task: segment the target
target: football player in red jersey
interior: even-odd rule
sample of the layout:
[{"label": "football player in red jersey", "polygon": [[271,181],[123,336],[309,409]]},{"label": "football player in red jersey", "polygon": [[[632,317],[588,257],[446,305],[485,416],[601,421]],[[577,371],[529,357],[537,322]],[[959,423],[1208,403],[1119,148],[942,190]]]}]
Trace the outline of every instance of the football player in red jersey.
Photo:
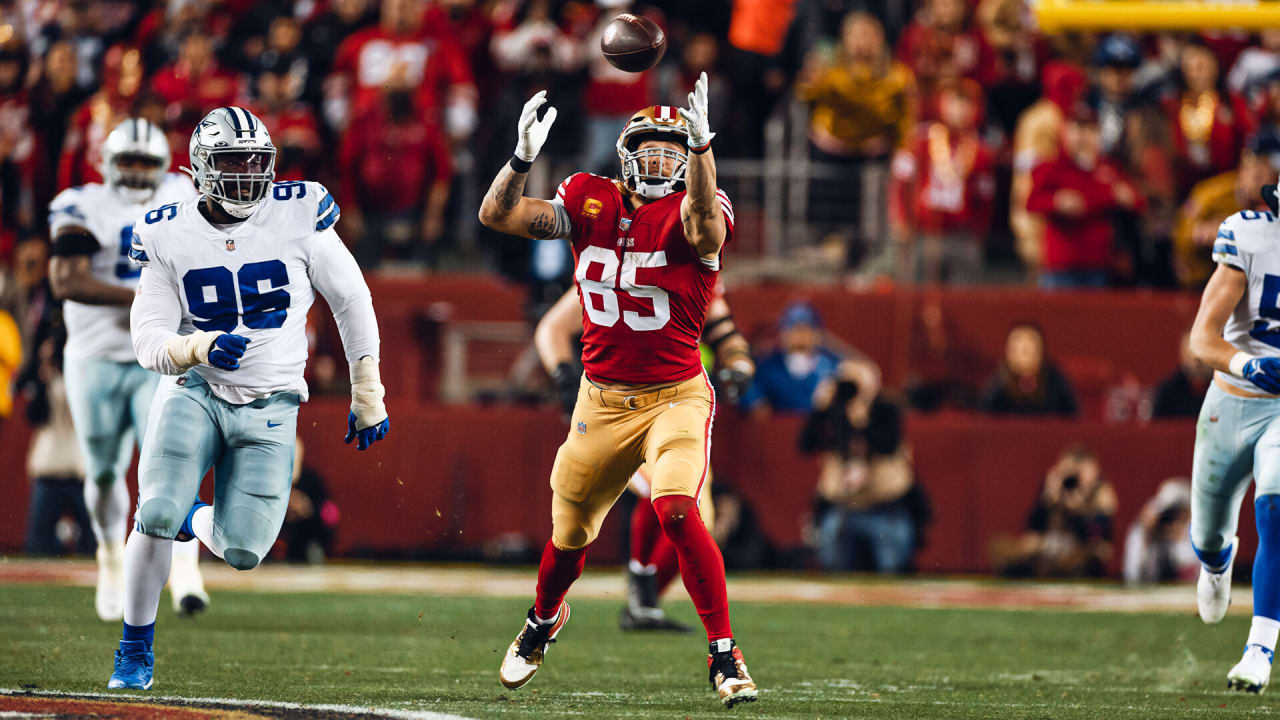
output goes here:
[{"label": "football player in red jersey", "polygon": [[575,260],[575,278],[583,308],[583,376],[567,438],[558,451],[551,475],[553,533],[542,555],[535,602],[501,664],[500,679],[507,688],[520,688],[532,678],[571,613],[563,597],[582,571],[586,547],[595,539],[603,519],[641,463],[652,467],[652,502],[664,532],[676,549],[683,579],[708,634],[710,682],[725,706],[755,700],[758,694],[730,628],[723,558],[700,518],[696,499],[707,474],[715,395],[701,365],[698,343],[720,267],[720,252],[733,231],[733,206],[717,186],[707,109],[707,81],[704,73],[689,97],[690,107],[651,106],[635,113],[619,136],[620,181],[579,172],[564,181],[551,201],[522,197],[526,176],[556,116],[550,107],[540,121],[536,112],[546,102],[545,91],[535,94],[522,110],[516,154],[496,176],[482,203],[479,218],[489,228],[529,238],[569,239]]}]

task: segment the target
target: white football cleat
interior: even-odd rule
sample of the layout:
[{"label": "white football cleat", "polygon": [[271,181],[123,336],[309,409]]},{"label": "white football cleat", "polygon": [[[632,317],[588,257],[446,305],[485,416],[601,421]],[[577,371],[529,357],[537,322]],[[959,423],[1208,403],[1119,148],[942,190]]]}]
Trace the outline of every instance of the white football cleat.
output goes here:
[{"label": "white football cleat", "polygon": [[570,610],[568,603],[564,601],[554,622],[547,624],[538,623],[533,608],[529,610],[524,627],[507,650],[500,668],[500,679],[503,686],[509,689],[515,689],[521,687],[529,681],[540,667],[550,644],[556,642],[556,637],[569,618]]},{"label": "white football cleat", "polygon": [[1240,662],[1232,668],[1228,674],[1227,688],[1261,694],[1268,684],[1272,665],[1272,653],[1259,645],[1251,644],[1246,646],[1244,654]]},{"label": "white football cleat", "polygon": [[97,582],[95,596],[95,609],[100,619],[109,622],[120,622],[123,616],[124,584],[123,564],[124,546],[120,543],[105,543],[100,543],[96,551],[97,569]]},{"label": "white football cleat", "polygon": [[1238,536],[1232,538],[1231,550],[1226,567],[1221,573],[1212,573],[1201,565],[1197,586],[1197,599],[1199,614],[1205,624],[1216,624],[1224,618],[1231,603],[1231,583],[1234,561],[1238,548]]},{"label": "white football cleat", "polygon": [[203,585],[203,580],[199,568],[199,541],[181,543],[177,542],[173,543],[173,553],[169,580],[168,584],[174,612],[181,617],[191,617],[205,610],[211,601]]}]

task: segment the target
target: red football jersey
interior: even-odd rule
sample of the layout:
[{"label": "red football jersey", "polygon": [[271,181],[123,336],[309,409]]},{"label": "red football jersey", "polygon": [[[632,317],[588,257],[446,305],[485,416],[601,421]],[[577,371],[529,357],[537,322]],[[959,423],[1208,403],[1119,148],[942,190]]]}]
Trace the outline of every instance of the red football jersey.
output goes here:
[{"label": "red football jersey", "polygon": [[[575,262],[575,279],[583,309],[583,365],[589,379],[606,382],[644,384],[684,381],[702,372],[699,341],[721,262],[701,260],[684,235],[680,214],[683,190],[629,211],[621,187],[612,179],[580,172],[563,181],[556,194],[573,222],[570,238]],[[732,205],[723,190],[717,190],[727,228],[726,243],[732,238],[734,220]]]}]

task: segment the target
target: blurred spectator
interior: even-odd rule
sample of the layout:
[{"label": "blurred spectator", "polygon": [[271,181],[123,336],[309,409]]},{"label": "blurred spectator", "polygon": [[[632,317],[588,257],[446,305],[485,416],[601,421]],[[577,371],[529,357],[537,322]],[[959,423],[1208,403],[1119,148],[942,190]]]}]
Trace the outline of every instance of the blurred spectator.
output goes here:
[{"label": "blurred spectator", "polygon": [[18,383],[27,397],[26,415],[33,429],[27,457],[27,476],[31,479],[32,490],[27,517],[25,551],[33,555],[63,555],[70,545],[78,554],[92,554],[96,546],[83,496],[84,469],[70,414],[61,369],[64,334],[53,334],[42,340]]},{"label": "blurred spectator", "polygon": [[1152,418],[1198,417],[1205,395],[1214,375],[1213,370],[1201,362],[1190,349],[1190,334],[1188,330],[1181,338],[1179,349],[1179,364],[1177,369],[1160,383],[1155,390],[1152,413]]},{"label": "blurred spectator", "polygon": [[314,179],[320,163],[321,140],[318,125],[310,107],[298,100],[304,85],[305,74],[296,73],[287,58],[264,56],[255,80],[256,98],[247,105],[268,128],[277,149],[275,170],[277,181]]},{"label": "blurred spectator", "polygon": [[727,570],[751,570],[775,566],[777,560],[775,548],[761,526],[754,510],[741,495],[736,492],[718,475],[712,486],[712,499],[714,506],[714,522],[709,531],[721,550]]},{"label": "blurred spectator", "polygon": [[1126,136],[1125,126],[1130,113],[1141,101],[1135,92],[1134,74],[1142,61],[1141,49],[1136,40],[1127,34],[1115,33],[1105,37],[1097,44],[1092,60],[1092,64],[1096,77],[1096,84],[1088,91],[1087,99],[1098,115],[1102,153],[1109,156],[1121,155]]},{"label": "blurred spectator", "polygon": [[917,83],[922,101],[921,114],[927,119],[936,119],[938,110],[935,103],[940,83],[961,78],[971,79],[986,87],[993,85],[998,77],[997,58],[982,33],[970,20],[970,8],[966,0],[925,0],[913,21],[898,40],[895,53],[898,60],[910,68]]},{"label": "blurred spectator", "polygon": [[585,122],[581,166],[585,171],[611,176],[617,173],[618,161],[616,143],[621,130],[635,111],[654,103],[653,70],[636,73],[624,72],[610,64],[599,50],[601,38],[607,26],[618,13],[629,12],[646,16],[662,26],[662,17],[653,10],[632,8],[632,0],[596,0],[598,11],[594,26],[582,42],[587,72],[587,80],[583,90],[581,104]]},{"label": "blurred spectator", "polygon": [[492,40],[492,54],[499,70],[510,73],[530,73],[544,67],[559,73],[571,72],[580,65],[585,48],[559,26],[552,14],[553,7],[550,0],[531,0],[522,5],[510,31],[497,31]]},{"label": "blurred spectator", "polygon": [[1018,255],[1030,270],[1039,271],[1043,261],[1045,225],[1043,216],[1028,211],[1026,203],[1032,184],[1031,171],[1040,164],[1057,160],[1061,139],[1061,130],[1066,112],[1081,99],[1086,88],[1086,77],[1078,67],[1064,62],[1052,62],[1045,65],[1043,77],[1043,97],[1026,110],[1018,120],[1013,142],[1013,171],[1010,202],[1010,227],[1015,236]]},{"label": "blurred spectator", "polygon": [[[857,229],[847,235],[846,268],[853,269],[869,254],[888,249],[887,207],[888,157],[897,148],[906,145],[916,120],[916,94],[912,72],[902,63],[891,61],[879,20],[864,12],[853,12],[843,19],[840,50],[830,63],[813,57],[795,89],[798,97],[811,105],[810,150],[812,159],[824,167],[821,175],[811,183],[810,209],[816,222],[832,231],[857,217]],[[850,205],[859,206],[851,218]]]},{"label": "blurred spectator", "polygon": [[1142,212],[1146,201],[1119,168],[1101,154],[1100,132],[1096,116],[1088,106],[1081,103],[1076,105],[1062,128],[1061,150],[1055,160],[1042,163],[1033,170],[1026,206],[1029,212],[1043,214],[1045,221],[1040,286],[1047,289],[1080,288],[1101,288],[1106,286],[1109,267],[1113,264],[1114,237],[1111,214],[1115,211]]},{"label": "blurred spectator", "polygon": [[922,495],[915,488],[914,472],[903,439],[902,413],[899,407],[881,397],[877,368],[867,363],[847,363],[838,376],[822,381],[815,394],[812,410],[800,435],[800,449],[806,453],[821,453],[821,466],[817,489],[815,518],[818,560],[825,570],[904,573],[911,569],[914,552],[920,545],[921,530],[929,512],[920,505]]},{"label": "blurred spectator", "polygon": [[10,45],[0,48],[0,259],[9,257],[17,239],[17,231],[33,224],[33,214],[31,190],[36,167],[38,163],[37,138],[31,123],[29,97],[24,85],[29,64],[25,47]]},{"label": "blurred spectator", "polygon": [[1155,583],[1176,580],[1193,580],[1198,574],[1200,563],[1187,539],[1189,530],[1191,499],[1191,484],[1186,478],[1170,478],[1161,484],[1155,496],[1148,500],[1126,534],[1123,556],[1122,575],[1127,584]]},{"label": "blurred spectator", "polygon": [[304,463],[304,445],[299,437],[295,444],[292,483],[284,520],[281,528],[280,539],[284,543],[286,560],[290,562],[322,563],[331,553],[337,524],[340,518],[339,508],[331,498],[323,478],[313,467]]},{"label": "blurred spectator", "polygon": [[110,130],[128,115],[143,85],[144,71],[141,52],[136,48],[117,44],[107,51],[103,60],[101,87],[78,108],[72,117],[70,127],[63,143],[58,172],[57,190],[101,180],[101,146]]},{"label": "blurred spectator", "polygon": [[1096,455],[1082,445],[1067,449],[1046,475],[1042,489],[1028,517],[1026,531],[1015,540],[999,539],[993,544],[993,563],[1000,574],[1015,577],[1098,577],[1104,575],[1113,553],[1112,539],[1117,500],[1113,487],[1104,478]]},{"label": "blurred spectator", "polygon": [[701,72],[706,72],[709,77],[708,100],[710,117],[731,117],[735,112],[735,105],[731,103],[729,79],[719,71],[720,45],[714,34],[704,32],[695,34],[684,43],[678,61],[658,65],[656,72],[657,95],[659,102],[675,106],[687,106],[687,95],[698,79]]},{"label": "blurred spectator", "polygon": [[444,231],[444,211],[448,198],[452,165],[446,141],[437,127],[415,103],[413,88],[403,76],[391,76],[379,102],[363,109],[355,116],[343,139],[340,166],[344,170],[342,196],[348,209],[344,213],[355,240],[354,254],[364,268],[373,268],[382,261],[389,245],[394,248],[398,260],[434,263],[436,244]]},{"label": "blurred spectator", "polygon": [[973,409],[977,401],[977,390],[972,379],[985,372],[986,364],[973,349],[965,344],[963,335],[949,331],[943,308],[944,299],[939,291],[926,291],[911,335],[910,356],[904,387],[911,409],[930,411],[942,409]]},{"label": "blurred spectator", "polygon": [[981,87],[973,80],[963,79],[944,81],[939,91],[938,121],[919,124],[908,147],[895,155],[890,193],[898,240],[907,250],[907,277],[918,283],[975,283],[981,278],[985,240],[990,227],[995,194],[994,155],[978,133],[984,101]]},{"label": "blurred spectator", "polygon": [[492,39],[499,26],[490,3],[482,3],[475,0],[431,0],[426,11],[425,25],[433,30],[436,35],[449,37],[458,44],[475,80],[480,103],[484,105],[491,101],[500,85],[502,78],[497,72],[491,48]]},{"label": "blurred spectator", "polygon": [[203,29],[191,32],[183,38],[178,59],[172,64],[159,70],[151,80],[150,85],[167,104],[166,116],[175,116],[184,113],[202,115],[218,107],[235,104],[238,96],[237,80],[234,75],[220,66],[214,54],[213,40]]},{"label": "blurred spectator", "polygon": [[1048,59],[1049,47],[1035,31],[1035,21],[1027,0],[979,0],[974,17],[982,28],[983,36],[993,51],[997,61],[998,77],[994,85],[988,86],[988,112],[1006,139],[1013,136],[1018,117],[1039,98],[1041,89],[1040,79],[1042,68]]},{"label": "blurred spectator", "polygon": [[45,208],[56,193],[57,169],[72,115],[91,93],[77,83],[74,48],[68,43],[58,42],[52,45],[45,55],[40,79],[30,92],[31,125],[39,135],[39,158],[35,167],[33,195],[33,208]]},{"label": "blurred spectator", "polygon": [[381,97],[390,83],[410,89],[415,104],[429,121],[441,124],[451,138],[461,140],[472,132],[476,119],[476,96],[471,70],[459,45],[451,38],[435,34],[424,24],[425,0],[382,0],[379,25],[349,35],[338,48],[331,74],[326,82],[325,117],[335,130],[344,130],[353,119],[381,102]]},{"label": "blurred spectator", "polygon": [[1280,28],[1264,28],[1259,31],[1259,45],[1246,48],[1242,51],[1227,74],[1226,81],[1227,90],[1247,98],[1251,98],[1263,91],[1273,73],[1280,69]]},{"label": "blurred spectator", "polygon": [[1174,146],[1179,163],[1179,191],[1184,194],[1198,181],[1230,170],[1236,163],[1245,138],[1252,129],[1253,122],[1241,97],[1227,90],[1219,75],[1218,62],[1213,52],[1202,43],[1190,43],[1183,48],[1180,60],[1180,82],[1175,94],[1165,100],[1165,111],[1172,122]]},{"label": "blurred spectator", "polygon": [[1143,104],[1128,112],[1125,122],[1125,139],[1121,146],[1121,154],[1113,159],[1132,180],[1145,206],[1143,213],[1119,213],[1112,217],[1119,248],[1129,256],[1121,259],[1128,265],[1120,268],[1134,284],[1162,288],[1172,288],[1178,286],[1172,258],[1173,252],[1172,237],[1180,198],[1177,193],[1175,163],[1171,145],[1169,124],[1157,105]]},{"label": "blurred spectator", "polygon": [[303,28],[303,37],[300,50],[307,58],[310,72],[304,94],[308,102],[318,105],[323,101],[323,86],[335,60],[335,51],[348,36],[377,22],[376,4],[371,0],[332,0],[320,14],[312,18]]},{"label": "blurred spectator", "polygon": [[1048,356],[1043,335],[1039,327],[1030,323],[1022,323],[1014,326],[1008,333],[1003,359],[979,401],[978,409],[983,412],[998,414],[1049,415],[1074,416],[1078,410],[1075,395],[1067,378],[1057,368]]},{"label": "blurred spectator", "polygon": [[728,33],[728,43],[731,50],[726,65],[729,74],[735,111],[725,119],[726,141],[722,146],[726,156],[759,157],[764,154],[763,125],[784,93],[789,79],[788,63],[784,54],[788,33],[796,17],[797,0],[733,0]]},{"label": "blurred spectator", "polygon": [[1188,290],[1199,290],[1207,281],[1217,264],[1211,260],[1212,249],[1221,221],[1239,211],[1249,209],[1264,211],[1268,209],[1259,192],[1262,185],[1275,182],[1280,169],[1280,138],[1268,128],[1251,136],[1241,155],[1237,169],[1204,180],[1196,184],[1180,209],[1174,232],[1175,268],[1180,281]]},{"label": "blurred spectator", "polygon": [[760,412],[769,409],[779,412],[805,412],[811,409],[815,390],[821,382],[835,375],[841,363],[840,356],[824,345],[824,332],[821,318],[813,307],[805,303],[794,303],[785,308],[778,322],[778,348],[773,353],[759,361],[753,383],[743,396],[741,404],[743,408]]}]

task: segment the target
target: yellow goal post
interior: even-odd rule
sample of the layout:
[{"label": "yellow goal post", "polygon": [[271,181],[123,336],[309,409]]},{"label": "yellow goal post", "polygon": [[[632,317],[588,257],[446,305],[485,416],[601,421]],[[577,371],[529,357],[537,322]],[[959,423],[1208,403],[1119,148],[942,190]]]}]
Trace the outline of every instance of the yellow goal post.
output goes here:
[{"label": "yellow goal post", "polygon": [[1280,2],[1199,2],[1184,0],[1033,0],[1032,4],[1040,27],[1044,32],[1052,34],[1076,30],[1187,31],[1236,28],[1254,30],[1280,26]]}]

